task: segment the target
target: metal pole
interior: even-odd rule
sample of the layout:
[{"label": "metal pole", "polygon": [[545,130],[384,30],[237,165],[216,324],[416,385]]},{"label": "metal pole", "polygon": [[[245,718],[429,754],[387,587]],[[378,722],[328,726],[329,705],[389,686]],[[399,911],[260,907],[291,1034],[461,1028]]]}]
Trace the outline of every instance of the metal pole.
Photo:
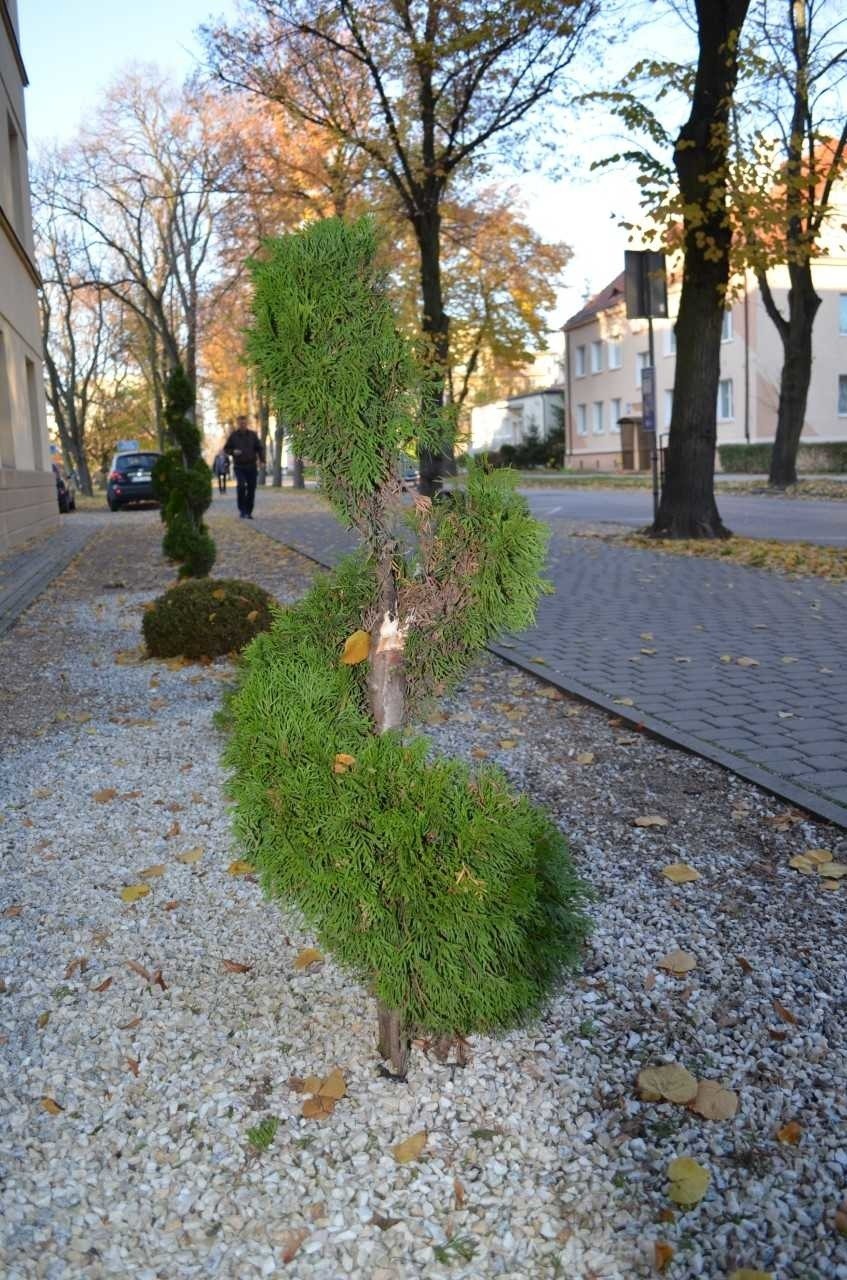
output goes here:
[{"label": "metal pole", "polygon": [[[659,470],[658,465],[659,461],[658,402],[655,406],[655,416],[651,455],[652,467],[653,497],[653,509],[654,523],[658,518],[660,494],[659,489]],[[648,315],[649,364],[654,371],[654,388],[656,388],[654,335],[652,315]]]}]

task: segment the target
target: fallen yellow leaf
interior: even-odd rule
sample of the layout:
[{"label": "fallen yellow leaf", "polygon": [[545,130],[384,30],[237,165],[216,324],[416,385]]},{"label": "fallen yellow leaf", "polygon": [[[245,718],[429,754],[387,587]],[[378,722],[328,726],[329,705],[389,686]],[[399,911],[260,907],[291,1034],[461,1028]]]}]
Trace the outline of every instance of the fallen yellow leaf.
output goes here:
[{"label": "fallen yellow leaf", "polygon": [[781,1127],[776,1134],[777,1140],[784,1144],[797,1145],[800,1141],[803,1134],[803,1128],[797,1121],[792,1120]]},{"label": "fallen yellow leaf", "polygon": [[630,707],[634,705],[634,700],[629,697],[621,697],[613,700],[616,704]]},{"label": "fallen yellow leaf", "polygon": [[255,869],[251,863],[241,859],[236,859],[227,868],[229,874],[235,876],[242,876],[254,874]]},{"label": "fallen yellow leaf", "polygon": [[847,875],[847,864],[833,861],[818,865],[818,869],[821,876],[830,879],[840,879]]},{"label": "fallen yellow leaf", "polygon": [[804,874],[814,874],[815,866],[805,854],[798,854],[790,858],[788,865],[793,868]]},{"label": "fallen yellow leaf", "polygon": [[685,863],[674,863],[667,866],[662,869],[662,875],[677,885],[695,881],[700,879],[701,875],[696,869]]},{"label": "fallen yellow leaf", "polygon": [[589,751],[581,753],[576,756],[576,762],[581,765],[588,765],[593,763],[595,759],[595,754]]},{"label": "fallen yellow leaf", "polygon": [[652,814],[650,815],[643,815],[634,819],[634,825],[641,828],[666,828],[669,824],[669,820],[659,815]]},{"label": "fallen yellow leaf", "polygon": [[258,619],[259,615],[258,610],[252,610],[246,614],[247,622],[254,623]]},{"label": "fallen yellow leaf", "polygon": [[804,858],[809,862],[816,866],[820,866],[833,861],[832,854],[829,850],[821,849],[804,850],[800,856]]},{"label": "fallen yellow leaf", "polygon": [[338,1068],[334,1068],[322,1082],[317,1093],[321,1097],[338,1101],[346,1095],[346,1082],[342,1072]]},{"label": "fallen yellow leaf", "polygon": [[340,752],[334,756],[333,767],[333,772],[337,774],[344,774],[350,771],[356,763],[356,757],[347,753]]},{"label": "fallen yellow leaf", "polygon": [[664,1241],[656,1241],[654,1244],[654,1265],[656,1270],[661,1273],[665,1270],[672,1259],[674,1255],[674,1249],[670,1244]]},{"label": "fallen yellow leaf", "polygon": [[50,1114],[54,1116],[61,1114],[64,1109],[55,1100],[48,1096],[42,1096],[41,1101],[42,1108]]},{"label": "fallen yellow leaf", "polygon": [[733,661],[732,656],[728,654],[724,654],[720,656],[720,662],[724,664],[728,664]]},{"label": "fallen yellow leaf", "polygon": [[517,741],[513,739],[501,739],[498,744],[500,748],[506,750],[511,749],[517,746]]},{"label": "fallen yellow leaf", "polygon": [[211,594],[213,598],[219,601],[225,600],[226,595],[226,591],[222,588],[214,590]]},{"label": "fallen yellow leaf", "polygon": [[176,861],[185,864],[192,864],[197,862],[203,857],[203,848],[198,846],[176,855]]},{"label": "fallen yellow leaf", "polygon": [[837,891],[840,887],[840,881],[837,879],[822,878],[820,882],[820,887],[825,890],[830,891]]},{"label": "fallen yellow leaf", "polygon": [[710,1172],[691,1157],[678,1157],[669,1163],[667,1173],[669,1181],[668,1194],[670,1199],[680,1206],[691,1206],[697,1204],[706,1193],[710,1182]]},{"label": "fallen yellow leaf", "polygon": [[705,1118],[711,1120],[724,1120],[732,1118],[737,1112],[739,1100],[737,1094],[733,1091],[725,1088],[713,1081],[700,1081],[698,1087],[696,1096],[690,1104],[690,1109]]},{"label": "fallen yellow leaf", "polygon": [[363,630],[357,630],[348,637],[345,641],[340,661],[344,665],[356,665],[368,659],[370,649],[370,634]]},{"label": "fallen yellow leaf", "polygon": [[657,966],[675,974],[685,974],[696,967],[696,957],[691,953],[680,950],[676,950],[669,953],[657,962]]},{"label": "fallen yellow leaf", "polygon": [[487,759],[489,754],[487,750],[479,747],[473,747],[470,753],[473,759]]},{"label": "fallen yellow leaf", "polygon": [[673,1063],[654,1066],[648,1066],[639,1072],[637,1082],[640,1095],[643,1101],[656,1101],[665,1100],[677,1103],[686,1103],[692,1101],[697,1095],[698,1083],[695,1077],[685,1068],[679,1064]]},{"label": "fallen yellow leaf", "polygon": [[737,665],[744,667],[757,667],[759,664],[758,660],[750,657],[742,656],[736,660]]},{"label": "fallen yellow leaf", "polygon": [[147,879],[159,877],[165,873],[166,868],[164,864],[156,864],[138,872],[138,875],[143,879]]},{"label": "fallen yellow leaf", "polygon": [[284,1231],[280,1239],[282,1250],[280,1259],[285,1266],[294,1259],[302,1244],[310,1234],[308,1228],[292,1228]]},{"label": "fallen yellow leaf", "polygon": [[151,893],[151,887],[147,884],[138,884],[129,886],[121,890],[120,895],[121,899],[127,903],[132,903],[146,896]]},{"label": "fallen yellow leaf", "polygon": [[102,804],[108,803],[117,797],[118,791],[114,788],[104,788],[93,793],[93,798],[97,803]]},{"label": "fallen yellow leaf", "polygon": [[392,1154],[396,1162],[400,1164],[408,1163],[418,1159],[426,1146],[428,1136],[426,1131],[420,1131],[392,1147]]},{"label": "fallen yellow leaf", "polygon": [[322,962],[324,958],[322,954],[319,950],[310,947],[301,950],[295,959],[293,967],[297,970],[303,970],[314,964]]}]

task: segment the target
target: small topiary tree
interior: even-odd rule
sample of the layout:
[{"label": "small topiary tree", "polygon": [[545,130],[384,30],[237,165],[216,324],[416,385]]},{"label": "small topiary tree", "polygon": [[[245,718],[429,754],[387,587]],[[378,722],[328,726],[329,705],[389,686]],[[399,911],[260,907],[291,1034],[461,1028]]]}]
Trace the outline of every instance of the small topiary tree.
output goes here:
[{"label": "small topiary tree", "polygon": [[[581,908],[585,893],[571,866],[564,839],[545,813],[511,792],[503,772],[430,757],[425,739],[411,737],[406,726],[427,700],[457,680],[485,642],[500,630],[530,624],[539,593],[546,537],[506,475],[471,466],[466,486],[434,504],[420,497],[407,513],[394,466],[400,450],[438,449],[444,441],[427,437],[415,416],[422,389],[410,345],[399,333],[374,264],[375,233],[368,219],[350,226],[331,219],[267,244],[263,257],[251,264],[256,296],[249,352],[293,432],[295,450],[318,463],[325,491],[339,515],[362,535],[365,550],[318,580],[308,595],[249,646],[226,716],[230,737],[226,752],[238,831],[270,895],[292,898],[340,964],[369,984],[378,1001],[379,1050],[402,1075],[412,1034],[452,1038],[513,1023],[540,1004],[561,968],[574,960],[587,927]],[[405,518],[416,536],[416,550],[407,553],[398,533]]]},{"label": "small topiary tree", "polygon": [[215,561],[215,544],[202,518],[212,501],[212,478],[210,469],[201,456],[202,433],[190,416],[194,403],[194,388],[181,366],[176,366],[167,380],[165,416],[169,438],[177,445],[162,455],[152,471],[154,493],[161,505],[161,517],[166,526],[163,544],[164,555],[179,565],[179,578],[207,576]]}]

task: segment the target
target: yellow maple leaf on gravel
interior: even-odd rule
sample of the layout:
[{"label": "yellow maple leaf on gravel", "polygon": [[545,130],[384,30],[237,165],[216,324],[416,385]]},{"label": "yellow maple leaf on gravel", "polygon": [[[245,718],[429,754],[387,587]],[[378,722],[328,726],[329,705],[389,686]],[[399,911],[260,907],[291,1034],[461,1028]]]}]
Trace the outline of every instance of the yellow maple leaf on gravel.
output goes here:
[{"label": "yellow maple leaf on gravel", "polygon": [[418,1159],[425,1148],[428,1136],[426,1131],[420,1131],[392,1147],[392,1154],[395,1161],[400,1164],[409,1163]]},{"label": "yellow maple leaf on gravel", "polygon": [[151,887],[147,884],[137,884],[128,886],[121,890],[120,895],[121,899],[127,903],[133,903],[139,899],[151,894]]},{"label": "yellow maple leaf on gravel", "polygon": [[667,1175],[669,1180],[668,1193],[670,1199],[680,1206],[688,1207],[697,1204],[705,1195],[710,1183],[711,1177],[708,1170],[691,1157],[677,1157],[668,1164]]},{"label": "yellow maple leaf on gravel", "polygon": [[662,875],[677,885],[692,882],[701,878],[701,874],[696,869],[685,863],[672,863],[662,869]]}]

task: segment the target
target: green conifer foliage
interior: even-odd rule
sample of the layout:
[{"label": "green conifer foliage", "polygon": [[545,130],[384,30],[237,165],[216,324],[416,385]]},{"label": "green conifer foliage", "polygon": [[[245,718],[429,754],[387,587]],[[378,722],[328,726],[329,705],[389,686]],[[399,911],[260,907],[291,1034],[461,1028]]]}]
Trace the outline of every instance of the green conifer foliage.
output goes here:
[{"label": "green conifer foliage", "polygon": [[166,387],[166,423],[169,436],[176,446],[163,454],[153,469],[154,492],[161,504],[160,515],[167,528],[162,543],[165,555],[179,565],[179,577],[206,577],[215,562],[215,544],[202,518],[212,501],[212,472],[201,456],[202,434],[190,415],[194,405],[194,390],[182,367],[178,366],[170,374]]},{"label": "green conifer foliage", "polygon": [[[326,491],[340,515],[363,536],[364,550],[316,582],[309,594],[250,645],[224,717],[237,831],[269,894],[297,902],[321,941],[342,966],[368,984],[378,1001],[380,1051],[403,1073],[412,1034],[453,1037],[512,1024],[539,1006],[561,969],[574,961],[585,933],[585,889],[574,873],[563,837],[545,813],[512,792],[503,772],[432,757],[424,740],[409,733],[409,718],[458,679],[486,641],[503,629],[529,625],[540,593],[545,536],[505,472],[470,466],[466,487],[433,504],[426,498],[404,503],[396,476],[396,454],[420,439],[415,414],[422,390],[413,350],[398,331],[374,263],[373,225],[329,220],[269,244],[253,268],[256,319],[250,339],[252,358],[295,435],[294,449],[318,462]],[[342,660],[346,640],[361,630],[369,634],[368,659],[350,665]],[[404,520],[415,538],[400,537]]]}]

